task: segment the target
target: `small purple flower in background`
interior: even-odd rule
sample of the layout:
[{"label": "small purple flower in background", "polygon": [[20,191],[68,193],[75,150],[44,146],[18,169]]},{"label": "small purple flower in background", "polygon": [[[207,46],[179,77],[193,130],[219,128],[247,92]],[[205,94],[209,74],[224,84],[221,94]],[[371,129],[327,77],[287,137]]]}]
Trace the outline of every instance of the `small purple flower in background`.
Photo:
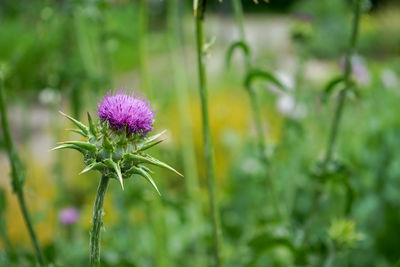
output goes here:
[{"label": "small purple flower in background", "polygon": [[109,91],[98,104],[98,115],[102,121],[107,121],[114,129],[121,131],[126,127],[127,133],[131,133],[145,136],[153,130],[154,117],[156,112],[152,107],[149,101],[143,96],[138,95],[134,90],[127,91],[127,89],[123,90],[114,90],[114,92]]},{"label": "small purple flower in background", "polygon": [[67,207],[63,209],[62,209],[59,214],[59,219],[62,224],[66,225],[70,225],[76,223],[79,217],[79,211],[74,207]]},{"label": "small purple flower in background", "polygon": [[[352,68],[352,72],[356,81],[362,85],[366,86],[370,84],[371,82],[371,76],[364,58],[359,55],[353,55],[351,58]],[[340,67],[344,70],[345,66],[345,62],[343,57],[340,62]]]}]

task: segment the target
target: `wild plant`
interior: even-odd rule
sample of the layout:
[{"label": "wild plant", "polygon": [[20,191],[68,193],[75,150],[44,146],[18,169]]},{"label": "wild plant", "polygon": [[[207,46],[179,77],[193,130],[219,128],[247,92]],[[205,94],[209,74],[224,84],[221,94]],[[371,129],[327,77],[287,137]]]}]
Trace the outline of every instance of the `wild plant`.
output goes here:
[{"label": "wild plant", "polygon": [[123,180],[136,175],[141,176],[147,180],[160,195],[158,188],[151,175],[152,171],[145,164],[158,166],[172,171],[179,175],[182,175],[171,167],[146,153],[146,150],[158,144],[163,140],[157,140],[164,132],[151,136],[147,136],[153,129],[155,111],[145,97],[137,94],[133,90],[129,92],[125,89],[107,93],[98,104],[97,114],[99,119],[96,123],[88,112],[88,126],[77,120],[61,112],[69,120],[79,128],[72,130],[86,139],[86,141],[69,141],[63,142],[52,150],[65,149],[74,149],[83,154],[85,166],[81,173],[96,170],[102,174],[97,191],[93,212],[92,229],[90,235],[90,266],[100,266],[100,241],[104,200],[109,183],[111,179],[116,179],[124,190]]},{"label": "wild plant", "polygon": [[35,251],[36,257],[38,262],[41,266],[46,264],[45,258],[44,258],[42,250],[33,226],[30,213],[27,208],[24,191],[24,186],[26,178],[26,174],[24,166],[14,145],[11,134],[7,115],[6,98],[4,87],[4,77],[3,71],[0,67],[0,108],[1,124],[3,132],[3,138],[5,146],[8,156],[11,168],[11,183],[13,191],[16,194],[18,201],[23,217],[26,226],[31,240],[33,244]]}]

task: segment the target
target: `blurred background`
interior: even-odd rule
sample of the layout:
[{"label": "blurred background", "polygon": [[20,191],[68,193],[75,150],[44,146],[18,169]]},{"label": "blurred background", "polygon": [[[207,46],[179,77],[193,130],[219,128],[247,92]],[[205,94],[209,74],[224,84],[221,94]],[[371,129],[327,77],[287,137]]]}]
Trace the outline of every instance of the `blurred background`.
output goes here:
[{"label": "blurred background", "polygon": [[[245,62],[240,52],[234,54],[229,68],[226,63],[226,54],[231,43],[239,40],[239,30],[233,15],[232,1],[226,1],[209,1],[206,17],[206,39],[212,43],[207,55],[210,119],[214,145],[219,204],[223,229],[224,258],[227,266],[323,266],[332,257],[331,266],[394,266],[400,258],[400,115],[400,3],[396,0],[364,1],[357,53],[353,58],[353,74],[357,87],[346,103],[334,158],[338,160],[335,172],[327,178],[316,175],[315,167],[325,151],[337,96],[336,90],[328,94],[323,90],[331,79],[343,73],[343,58],[349,41],[352,13],[352,0],[285,0],[264,2],[242,1],[244,12],[244,30],[254,66],[272,72],[290,91],[283,92],[264,80],[256,83],[257,97],[261,104],[261,113],[270,163],[268,169],[258,160],[256,135],[248,94],[244,88]],[[77,175],[84,167],[81,155],[73,151],[49,151],[59,141],[80,139],[74,133],[64,130],[73,126],[57,112],[62,111],[86,122],[86,110],[95,115],[98,100],[108,91],[115,88],[133,88],[145,94],[157,110],[155,133],[167,128],[166,141],[151,152],[186,175],[184,179],[159,169],[154,176],[161,192],[161,198],[142,178],[134,177],[125,183],[125,191],[113,180],[106,197],[102,249],[102,266],[212,266],[212,231],[207,197],[198,83],[193,5],[191,1],[153,0],[74,0],[0,0],[0,63],[4,69],[7,100],[12,136],[25,166],[27,179],[24,189],[37,233],[48,261],[60,266],[88,266],[89,235],[94,198],[100,174],[96,172]],[[1,229],[0,266],[34,266],[34,253],[9,178],[10,168],[1,136],[0,145]],[[266,174],[274,181],[275,202],[268,193],[270,185],[265,183]],[[313,206],[314,192],[320,193],[319,205]]]}]

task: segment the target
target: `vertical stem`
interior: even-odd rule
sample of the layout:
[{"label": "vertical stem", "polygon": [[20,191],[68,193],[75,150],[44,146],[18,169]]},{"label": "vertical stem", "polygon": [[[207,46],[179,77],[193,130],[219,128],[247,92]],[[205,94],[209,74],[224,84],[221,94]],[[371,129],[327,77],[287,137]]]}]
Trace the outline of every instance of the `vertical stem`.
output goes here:
[{"label": "vertical stem", "polygon": [[[266,145],[264,131],[263,131],[261,115],[260,107],[255,90],[253,87],[246,88],[249,95],[251,105],[253,120],[256,128],[257,136],[257,147],[260,159],[267,169],[269,166],[269,162],[268,158],[266,154]],[[241,41],[245,43],[246,41],[245,33],[244,29],[243,10],[241,0],[233,0],[233,5],[235,17],[236,22],[239,29],[239,37]],[[276,211],[276,213],[280,218],[281,214],[281,210],[280,208],[277,194],[275,190],[276,188],[274,180],[267,177],[265,181],[266,183],[272,199],[272,204]],[[249,53],[245,54],[246,74],[252,69],[251,59]]]},{"label": "vertical stem", "polygon": [[185,137],[181,139],[183,152],[183,159],[185,174],[186,188],[189,198],[196,199],[198,195],[198,179],[196,162],[192,136],[192,130],[190,126],[190,115],[188,114],[189,106],[189,99],[187,89],[187,83],[183,55],[182,57],[183,50],[180,39],[179,28],[181,24],[179,13],[178,11],[179,7],[179,0],[168,0],[168,26],[169,30],[168,37],[172,64],[172,69],[174,76],[174,82],[176,90],[176,94],[180,119],[180,124],[181,132],[185,133]]},{"label": "vertical stem", "polygon": [[[195,239],[199,238],[199,231],[200,209],[198,201],[200,198],[200,194],[198,177],[196,161],[192,135],[192,131],[190,123],[188,90],[187,83],[184,61],[182,40],[180,34],[180,25],[182,25],[181,17],[179,13],[179,6],[180,0],[168,0],[167,13],[168,37],[172,66],[173,75],[179,114],[180,122],[180,131],[186,135],[181,140],[182,156],[185,178],[186,191],[188,200],[186,209],[188,218],[190,222],[190,226],[193,231],[192,237]],[[198,258],[199,254],[199,244],[195,242],[193,265],[199,266]]]},{"label": "vertical stem", "polygon": [[[239,31],[239,37],[242,42],[246,42],[245,30],[244,29],[243,9],[242,5],[241,0],[233,0],[233,6],[235,17],[236,23],[238,27]],[[251,61],[250,56],[249,54],[245,54],[246,70],[246,72],[250,70],[251,68]]]},{"label": "vertical stem", "polygon": [[0,68],[0,101],[1,123],[3,130],[4,141],[5,143],[11,167],[11,175],[13,191],[17,196],[18,201],[22,214],[32,242],[35,249],[36,256],[39,263],[42,267],[45,263],[45,260],[38,240],[31,222],[31,218],[29,213],[27,209],[23,191],[23,183],[25,179],[25,175],[22,169],[22,165],[18,155],[16,151],[12,140],[7,117],[7,113],[5,95],[3,81],[3,74]]},{"label": "vertical stem", "polygon": [[345,57],[345,61],[344,80],[345,88],[340,92],[330,132],[326,154],[324,160],[324,168],[328,164],[332,157],[333,152],[336,141],[340,123],[344,107],[347,92],[351,86],[351,75],[352,67],[351,58],[354,53],[358,34],[360,21],[360,10],[361,0],[355,0],[356,2],[354,12],[354,16],[352,26],[352,30],[349,47]]},{"label": "vertical stem", "polygon": [[152,91],[148,68],[148,50],[147,52],[148,44],[148,0],[139,0],[139,40],[138,44],[139,48],[139,54],[141,82],[142,89],[147,91],[147,93],[150,97],[152,95]]},{"label": "vertical stem", "polygon": [[[266,156],[266,147],[262,125],[262,122],[260,113],[260,109],[256,94],[253,87],[249,87],[251,88],[246,88],[249,95],[253,115],[253,119],[256,127],[258,148],[260,155],[261,160],[266,164],[268,164],[268,160]],[[243,10],[241,0],[233,0],[233,5],[236,22],[239,29],[239,37],[242,42],[246,42],[245,37],[244,25],[243,20]],[[251,64],[250,54],[245,54],[246,69],[246,73],[250,71],[252,67]]]},{"label": "vertical stem", "polygon": [[103,211],[103,207],[105,196],[109,182],[109,177],[102,175],[97,191],[93,212],[92,227],[90,238],[90,266],[100,266],[100,255],[101,235],[101,231]]},{"label": "vertical stem", "polygon": [[209,122],[206,75],[205,56],[203,49],[205,44],[204,37],[204,17],[206,5],[206,0],[199,0],[198,3],[196,15],[196,25],[197,47],[198,75],[199,73],[199,90],[201,101],[202,120],[203,128],[204,149],[206,165],[206,170],[210,208],[212,219],[214,235],[214,254],[217,267],[222,265],[221,244],[222,235],[220,223],[220,219],[216,195],[215,174],[215,170],[213,158],[213,149]]},{"label": "vertical stem", "polygon": [[254,90],[254,88],[250,87],[251,88],[247,88],[247,89],[251,103],[252,112],[258,138],[257,137],[258,148],[261,160],[264,162],[265,166],[268,166],[269,162],[267,157],[266,154],[266,145],[264,137],[264,132],[262,126],[262,121],[260,112],[260,108],[256,94]]},{"label": "vertical stem", "polygon": [[[148,0],[139,0],[139,41],[138,45],[139,50],[140,72],[141,77],[140,77],[142,89],[145,90],[150,98],[154,98],[154,94],[150,77],[149,68],[148,38],[149,36],[148,27],[149,19]],[[157,197],[149,202],[149,208],[154,211],[150,219],[155,239],[155,258],[156,266],[167,266],[169,261],[168,254],[166,251],[166,245],[168,238],[168,233],[166,230],[164,216],[164,205],[159,197]]]},{"label": "vertical stem", "polygon": [[[356,43],[359,29],[360,19],[360,11],[361,0],[354,0],[356,1],[354,9],[354,17],[352,23],[352,30],[351,34],[349,47],[345,57],[345,63],[344,78],[345,88],[340,92],[332,123],[330,132],[328,142],[326,153],[324,159],[322,163],[322,167],[325,171],[327,167],[332,158],[333,152],[337,137],[340,123],[344,107],[346,96],[347,91],[351,86],[351,82],[350,78],[352,69],[351,58],[355,50]],[[315,193],[313,197],[312,206],[310,212],[307,228],[305,232],[304,239],[307,240],[309,234],[312,229],[309,227],[312,219],[317,211],[318,207],[322,194],[321,190],[319,188]]]},{"label": "vertical stem", "polygon": [[101,73],[102,77],[98,80],[104,88],[104,83],[107,87],[108,86],[112,83],[111,73],[110,72],[111,63],[109,59],[109,55],[107,50],[106,47],[106,12],[104,12],[97,18],[99,34],[98,40],[98,44],[100,55],[101,69]]}]

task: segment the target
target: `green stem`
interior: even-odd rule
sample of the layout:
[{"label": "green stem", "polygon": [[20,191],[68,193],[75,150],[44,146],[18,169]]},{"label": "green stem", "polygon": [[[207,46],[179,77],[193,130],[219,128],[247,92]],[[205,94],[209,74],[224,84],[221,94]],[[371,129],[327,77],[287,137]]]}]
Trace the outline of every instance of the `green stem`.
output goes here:
[{"label": "green stem", "polygon": [[101,65],[101,73],[102,77],[99,81],[103,87],[108,86],[112,84],[112,77],[110,72],[111,64],[108,52],[106,48],[106,12],[103,12],[98,18],[97,20],[98,24],[99,35],[98,39],[99,53]]},{"label": "green stem", "polygon": [[16,151],[12,140],[7,117],[7,113],[5,95],[3,81],[3,74],[0,68],[0,101],[1,123],[3,131],[4,140],[8,155],[11,167],[11,175],[13,191],[17,196],[18,202],[27,228],[32,242],[35,249],[36,256],[38,261],[41,266],[45,265],[45,260],[38,240],[31,222],[31,218],[27,208],[24,196],[23,189],[23,183],[25,179],[25,175],[22,169],[22,165],[19,157]]},{"label": "green stem", "polygon": [[329,136],[327,149],[324,160],[324,169],[332,158],[333,153],[338,133],[340,123],[345,103],[347,92],[351,86],[351,75],[352,67],[351,58],[354,53],[358,34],[360,21],[360,10],[361,0],[356,0],[354,12],[354,16],[352,26],[352,31],[349,48],[347,54],[346,52],[345,60],[344,81],[345,87],[340,93],[335,111],[333,120]]},{"label": "green stem", "polygon": [[[182,157],[185,176],[185,183],[187,196],[188,200],[186,208],[187,215],[193,232],[193,239],[199,238],[199,220],[201,220],[199,201],[200,197],[199,181],[198,177],[194,146],[192,134],[192,130],[190,124],[190,115],[188,111],[190,108],[186,75],[184,62],[182,42],[180,34],[182,22],[179,12],[179,0],[168,0],[167,13],[168,37],[172,66],[173,75],[179,114],[180,130],[185,135],[181,139]],[[193,265],[199,266],[199,260],[200,247],[198,242],[194,242],[194,252]]]},{"label": "green stem", "polygon": [[[139,52],[141,83],[142,89],[146,91],[149,98],[154,99],[155,96],[152,87],[149,69],[149,58],[148,43],[149,33],[148,29],[149,19],[148,0],[139,0],[139,42],[138,44]],[[164,212],[164,205],[160,198],[157,197],[149,202],[148,203],[150,209],[154,211],[150,217],[153,232],[156,240],[155,245],[155,266],[169,266],[169,254],[165,252],[167,248],[166,244],[169,238],[165,223]]]},{"label": "green stem", "polygon": [[[246,88],[250,99],[254,122],[256,127],[258,148],[260,155],[261,160],[268,166],[268,160],[266,154],[266,145],[262,126],[262,122],[260,108],[254,88]],[[243,10],[242,5],[240,0],[233,0],[233,5],[236,22],[239,30],[239,37],[241,42],[246,42],[244,27],[243,18]],[[247,74],[251,69],[252,67],[250,55],[249,53],[245,54],[246,72]]]},{"label": "green stem", "polygon": [[[333,152],[337,137],[341,119],[345,103],[346,96],[347,92],[351,86],[351,71],[352,69],[351,58],[354,53],[359,29],[360,19],[360,11],[361,0],[356,0],[354,12],[354,16],[352,24],[352,30],[349,47],[345,57],[345,63],[344,78],[345,88],[340,92],[332,123],[330,132],[328,142],[326,153],[322,165],[323,163],[322,167],[325,171],[327,167],[332,158]],[[308,222],[306,226],[306,230],[304,240],[307,240],[311,231],[311,221],[314,217],[318,209],[319,204],[321,200],[322,194],[321,190],[318,189],[314,194]]]},{"label": "green stem", "polygon": [[[246,88],[249,95],[252,112],[253,120],[256,128],[257,138],[257,147],[260,158],[266,168],[270,167],[269,161],[266,152],[266,147],[265,136],[262,125],[262,121],[261,114],[260,105],[257,98],[257,95],[253,87]],[[233,0],[233,6],[235,17],[236,22],[239,30],[239,35],[240,41],[246,43],[245,31],[244,30],[243,10],[242,5],[240,0]],[[273,179],[268,179],[268,177],[265,181],[271,196],[271,200],[277,214],[280,218],[282,215],[277,194],[275,190],[276,187]],[[248,73],[252,68],[250,53],[245,54],[246,73]]]},{"label": "green stem", "polygon": [[221,253],[222,245],[221,246],[222,238],[222,233],[220,223],[220,218],[217,201],[216,193],[215,174],[215,170],[213,156],[213,148],[210,129],[208,109],[207,89],[206,72],[205,60],[206,60],[204,48],[205,44],[204,35],[204,19],[206,4],[206,0],[199,0],[198,3],[196,15],[197,56],[199,80],[199,90],[201,101],[202,120],[203,128],[204,149],[206,165],[206,170],[210,208],[212,219],[214,235],[214,253],[216,266],[222,266],[222,257]]},{"label": "green stem", "polygon": [[143,90],[145,90],[150,97],[152,95],[152,91],[148,65],[148,0],[140,0],[139,3],[139,43],[138,41],[140,71],[141,79],[141,85]]},{"label": "green stem", "polygon": [[100,266],[100,255],[101,231],[103,211],[103,207],[105,196],[109,182],[109,177],[102,175],[97,191],[93,212],[92,227],[90,238],[90,266]]},{"label": "green stem", "polygon": [[176,90],[176,94],[180,119],[180,131],[186,135],[182,139],[183,160],[185,173],[186,188],[189,198],[196,199],[199,193],[199,186],[195,154],[193,143],[192,132],[190,125],[190,116],[188,112],[189,108],[189,98],[187,90],[187,83],[183,55],[182,57],[183,50],[180,39],[179,28],[181,24],[179,13],[179,0],[168,0],[168,22],[169,36],[168,40],[170,49],[172,65],[172,69],[174,76],[174,83]]},{"label": "green stem", "polygon": [[[243,9],[242,5],[241,0],[233,0],[233,6],[235,17],[236,22],[239,30],[239,37],[241,41],[245,42],[246,40],[246,38],[244,28]],[[245,54],[246,67],[247,67],[246,71],[249,71],[251,68],[251,61],[250,56],[249,54]]]},{"label": "green stem", "polygon": [[266,154],[266,145],[264,137],[264,132],[262,126],[262,121],[260,112],[260,108],[254,88],[251,87],[247,89],[247,90],[249,94],[253,116],[254,122],[255,122],[256,130],[258,138],[257,139],[258,146],[260,157],[266,166],[270,165]]}]

